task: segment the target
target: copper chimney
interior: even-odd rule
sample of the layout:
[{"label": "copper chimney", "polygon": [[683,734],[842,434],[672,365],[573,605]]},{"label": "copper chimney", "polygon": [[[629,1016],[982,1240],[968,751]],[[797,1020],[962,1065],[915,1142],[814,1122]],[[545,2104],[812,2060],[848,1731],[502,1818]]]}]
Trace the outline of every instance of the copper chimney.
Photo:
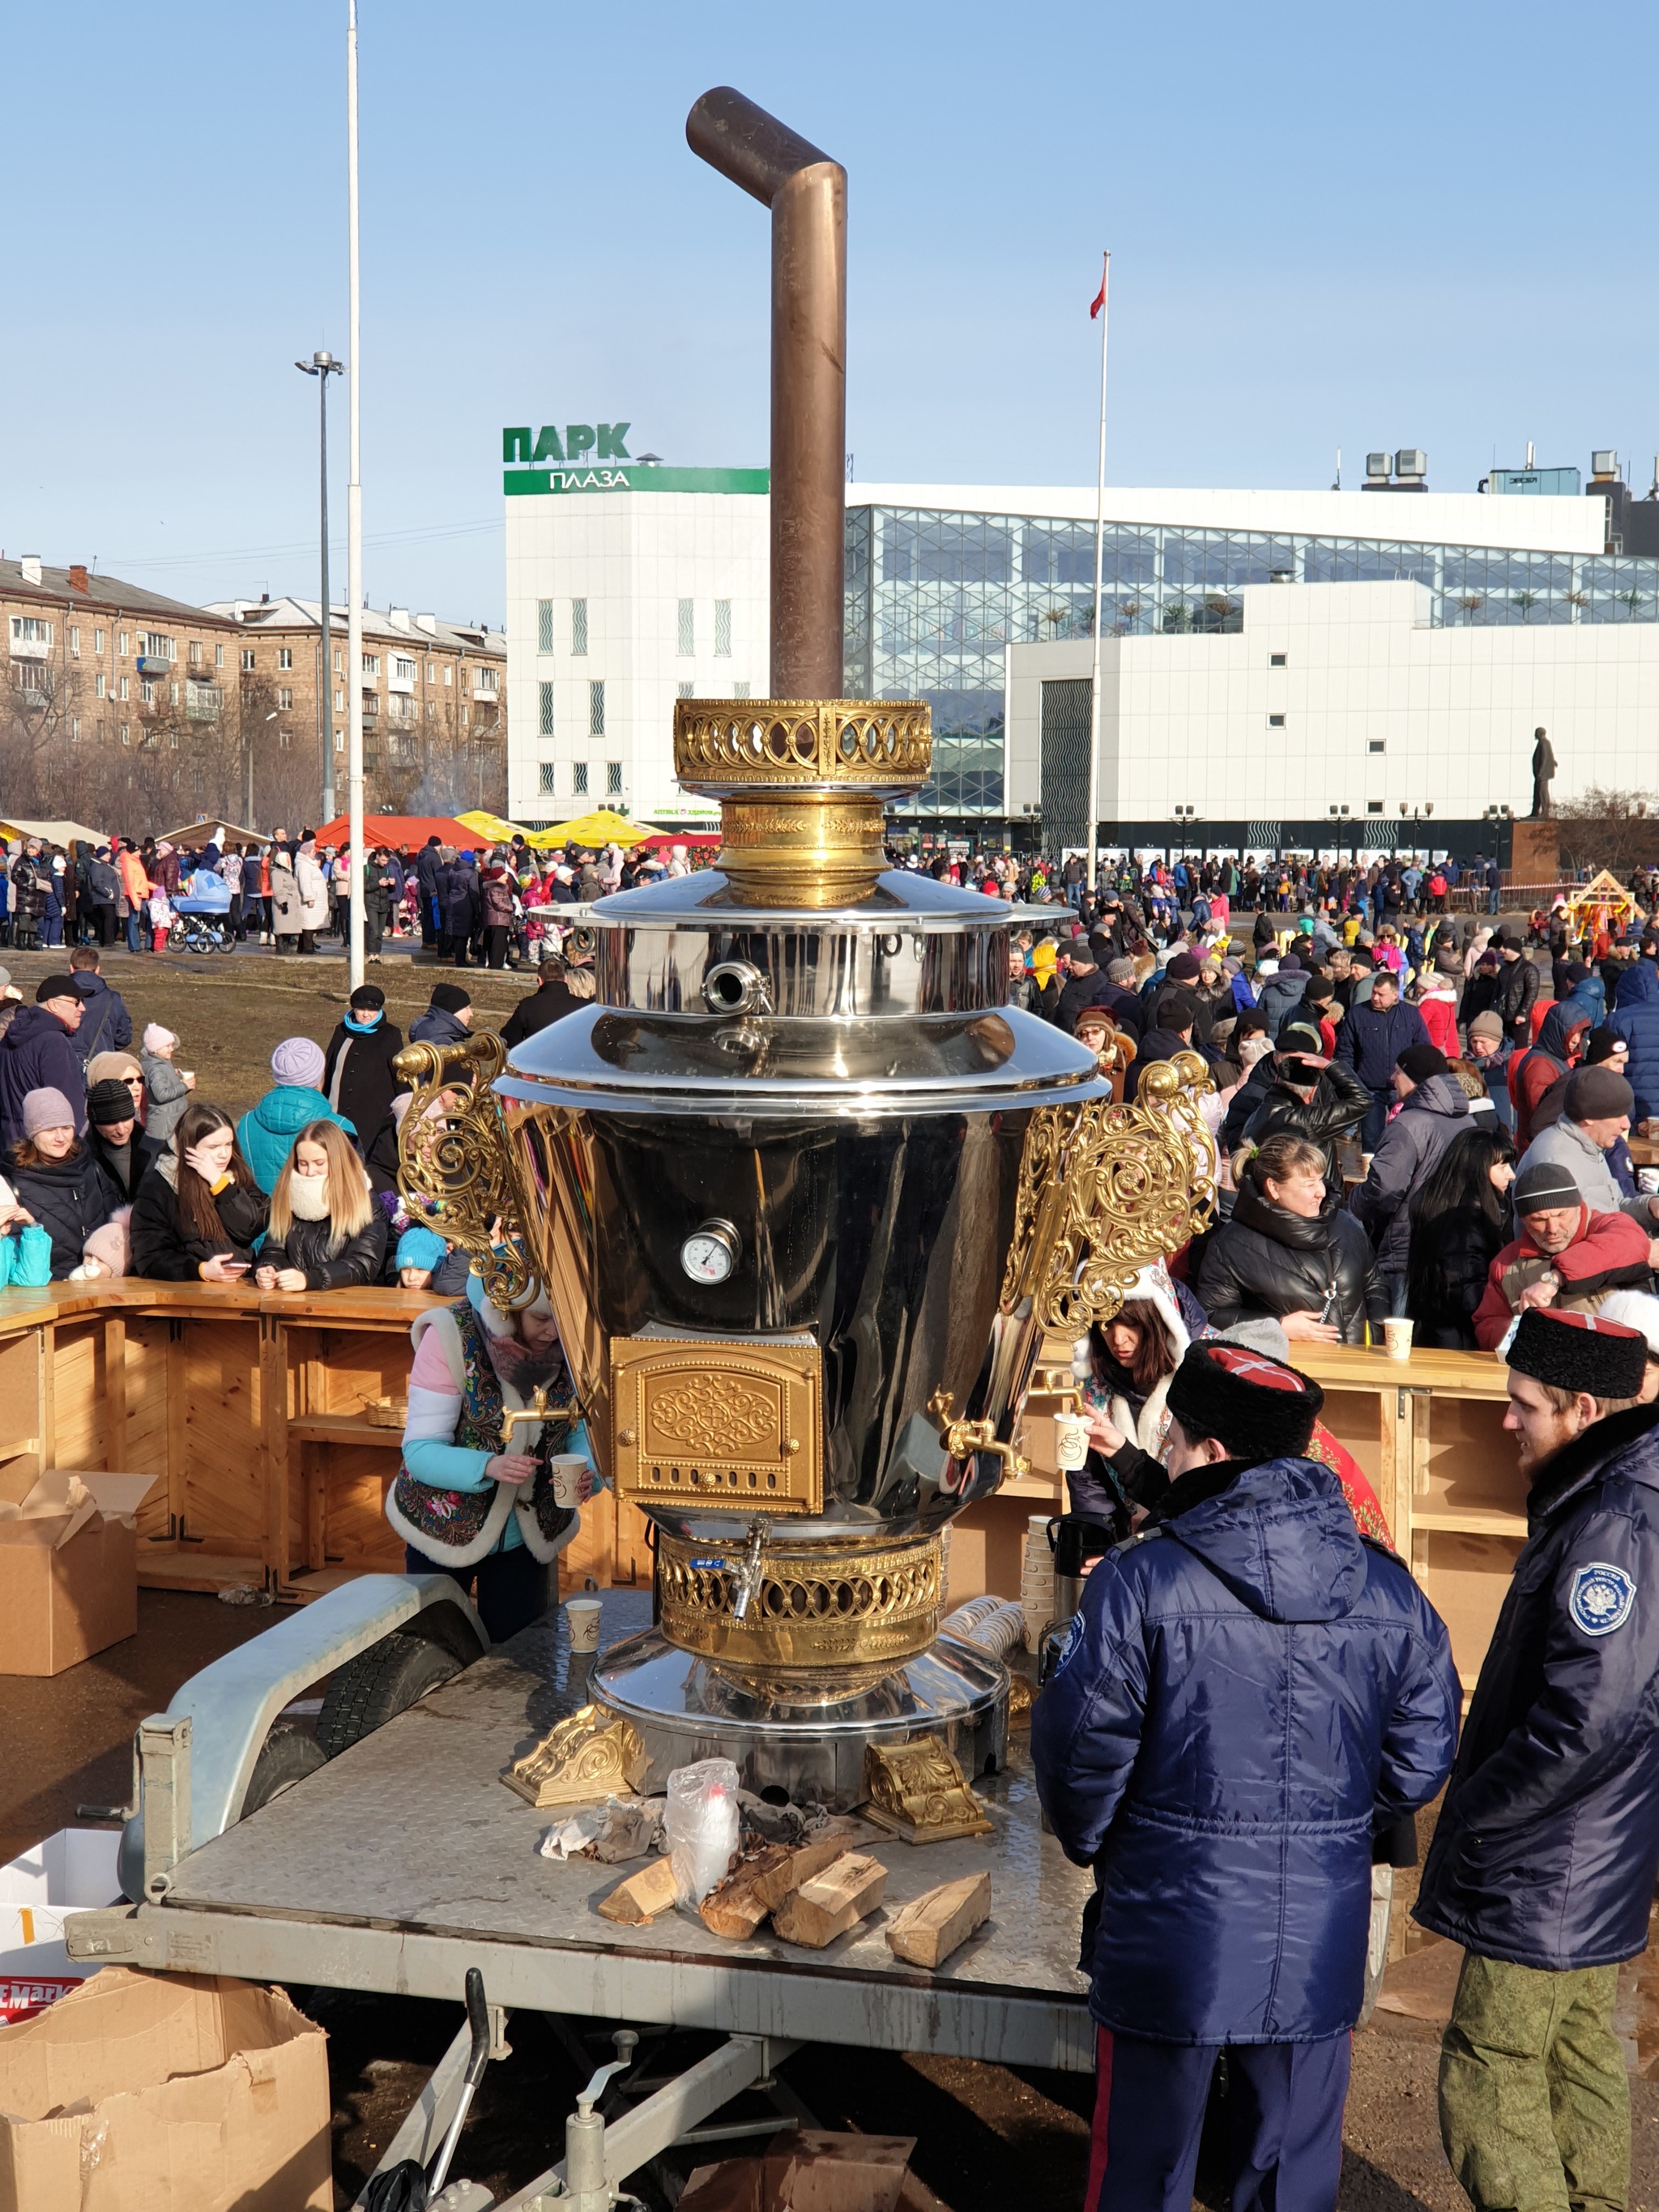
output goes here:
[{"label": "copper chimney", "polygon": [[843,680],[847,176],[843,167],[737,90],[722,86],[706,93],[690,111],[685,132],[693,152],[773,210],[770,491],[770,693],[776,700],[838,700]]}]

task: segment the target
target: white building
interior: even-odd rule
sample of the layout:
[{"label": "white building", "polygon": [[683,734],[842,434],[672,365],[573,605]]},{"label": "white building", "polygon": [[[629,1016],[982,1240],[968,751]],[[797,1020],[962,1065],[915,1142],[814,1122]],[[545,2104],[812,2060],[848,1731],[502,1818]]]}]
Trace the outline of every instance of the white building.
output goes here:
[{"label": "white building", "polygon": [[559,821],[609,805],[637,818],[695,824],[718,821],[717,807],[684,796],[673,779],[672,708],[676,696],[764,696],[769,678],[767,471],[683,469],[629,464],[625,466],[508,471],[506,532],[510,815],[517,821]]},{"label": "white building", "polygon": [[[1332,842],[1492,847],[1491,810],[1528,811],[1534,729],[1548,729],[1561,800],[1594,784],[1659,787],[1659,559],[1606,553],[1620,538],[1605,497],[1531,495],[1540,477],[1512,476],[1528,495],[1109,489],[1103,585],[1099,817],[1107,842],[1309,843],[1315,826]],[[672,706],[675,696],[765,696],[768,524],[765,474],[628,467],[508,471],[507,561],[512,806],[520,817],[554,819],[608,799],[649,818],[692,820],[713,811],[682,799],[672,781]],[[894,484],[848,487],[847,695],[929,700],[934,717],[935,775],[905,815],[920,829],[1053,845],[1084,842],[1094,586],[1093,489]]]}]

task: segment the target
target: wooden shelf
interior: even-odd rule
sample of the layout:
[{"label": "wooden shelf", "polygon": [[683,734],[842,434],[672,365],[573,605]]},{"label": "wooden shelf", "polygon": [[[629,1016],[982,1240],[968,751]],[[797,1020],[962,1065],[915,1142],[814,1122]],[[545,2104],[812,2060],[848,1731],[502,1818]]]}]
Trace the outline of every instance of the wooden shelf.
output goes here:
[{"label": "wooden shelf", "polygon": [[0,1462],[30,1454],[38,1454],[41,1449],[39,1437],[32,1437],[5,1443],[0,1443]]},{"label": "wooden shelf", "polygon": [[310,1602],[374,1570],[342,1566],[329,1566],[294,1575],[280,1588],[279,1597],[285,1601]]},{"label": "wooden shelf", "polygon": [[1468,1507],[1455,1509],[1413,1508],[1411,1519],[1413,1532],[1448,1533],[1525,1538],[1529,1530],[1526,1516],[1498,1508]]},{"label": "wooden shelf", "polygon": [[360,1417],[341,1415],[309,1417],[290,1420],[286,1426],[289,1438],[307,1442],[340,1442],[377,1446],[392,1450],[402,1450],[403,1429],[372,1424]]}]

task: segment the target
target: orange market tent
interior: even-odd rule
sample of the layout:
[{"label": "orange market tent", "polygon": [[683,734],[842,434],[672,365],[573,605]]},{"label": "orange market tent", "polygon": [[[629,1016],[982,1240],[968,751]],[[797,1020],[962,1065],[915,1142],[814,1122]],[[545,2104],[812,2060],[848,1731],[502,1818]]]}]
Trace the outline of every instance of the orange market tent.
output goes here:
[{"label": "orange market tent", "polygon": [[[405,845],[416,849],[434,836],[458,850],[474,849],[489,841],[453,817],[364,817],[364,844],[372,848],[394,849]],[[319,845],[344,846],[349,834],[349,817],[343,815],[319,827],[314,834]]]}]

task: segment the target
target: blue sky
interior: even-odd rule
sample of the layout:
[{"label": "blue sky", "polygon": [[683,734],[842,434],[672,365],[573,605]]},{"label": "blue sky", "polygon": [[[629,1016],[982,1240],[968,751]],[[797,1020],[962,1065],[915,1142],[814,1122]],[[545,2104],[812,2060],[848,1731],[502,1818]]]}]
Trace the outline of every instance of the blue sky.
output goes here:
[{"label": "blue sky", "polygon": [[[1352,481],[1369,447],[1425,447],[1435,489],[1470,489],[1492,461],[1587,464],[1591,446],[1614,445],[1644,489],[1659,446],[1645,100],[1656,46],[1651,8],[1451,0],[1434,5],[1131,8],[1054,0],[1041,9],[905,0],[808,7],[641,4],[580,10],[511,0],[362,0],[364,491],[368,595],[498,623],[503,609],[498,435],[502,423],[629,419],[633,446],[688,465],[765,460],[767,216],[684,147],[684,112],[708,85],[733,82],[848,164],[851,178],[849,441],[862,479],[1034,483],[1092,481],[1097,356],[1086,313],[1104,244],[1114,248],[1109,477],[1127,484],[1326,485],[1340,445]],[[87,1],[9,17],[7,159],[14,258],[0,366],[0,546],[85,561],[188,599],[315,588],[315,385],[291,365],[320,344],[345,351],[343,0],[247,10],[197,0]],[[336,529],[343,525],[344,409],[331,397]]]}]

